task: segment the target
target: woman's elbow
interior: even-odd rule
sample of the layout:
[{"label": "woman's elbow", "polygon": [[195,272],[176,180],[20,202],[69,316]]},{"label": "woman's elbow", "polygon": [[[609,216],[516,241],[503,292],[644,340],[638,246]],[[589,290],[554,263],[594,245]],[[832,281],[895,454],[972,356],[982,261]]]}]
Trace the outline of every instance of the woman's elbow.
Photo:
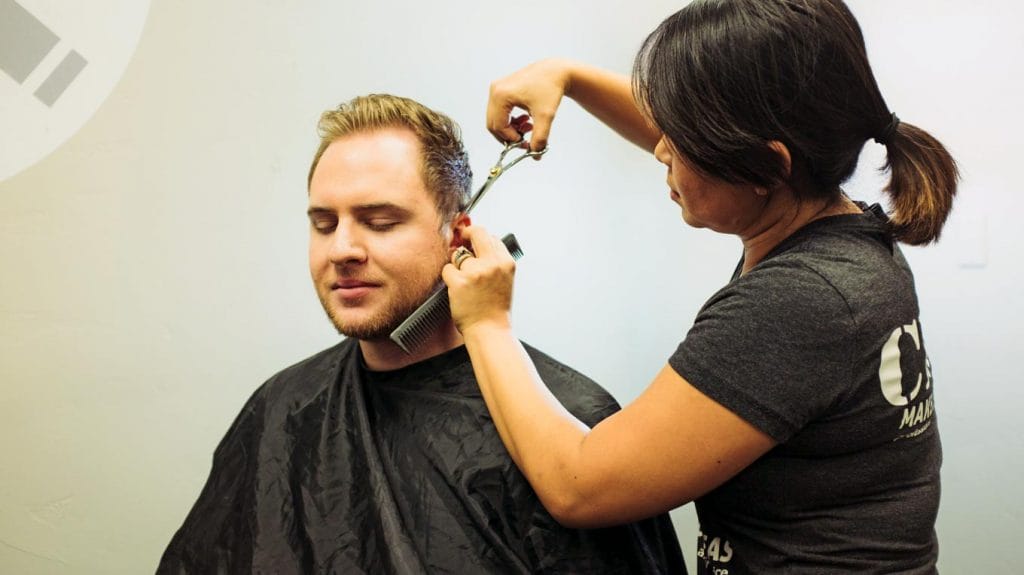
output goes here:
[{"label": "woman's elbow", "polygon": [[589,497],[575,491],[567,490],[557,493],[552,493],[545,497],[541,497],[541,501],[551,516],[561,525],[568,528],[583,529],[590,529],[604,527],[617,523],[597,502],[597,498]]},{"label": "woman's elbow", "polygon": [[672,493],[670,497],[659,497],[639,488],[628,488],[616,490],[614,486],[606,486],[589,492],[573,489],[567,489],[556,492],[550,491],[541,497],[541,501],[552,517],[560,524],[566,527],[581,529],[592,529],[624,524],[661,514],[692,501],[693,497],[680,497],[680,493]]}]

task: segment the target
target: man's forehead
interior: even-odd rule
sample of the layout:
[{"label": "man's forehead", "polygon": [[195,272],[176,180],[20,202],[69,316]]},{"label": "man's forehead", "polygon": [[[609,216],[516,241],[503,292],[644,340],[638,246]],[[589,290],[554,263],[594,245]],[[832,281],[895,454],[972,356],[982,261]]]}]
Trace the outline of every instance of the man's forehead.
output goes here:
[{"label": "man's forehead", "polygon": [[362,130],[341,136],[333,140],[324,151],[323,157],[331,161],[346,161],[368,163],[388,162],[389,161],[400,162],[417,171],[422,167],[422,144],[414,132],[408,128],[398,127],[386,127],[369,130]]},{"label": "man's forehead", "polygon": [[343,201],[347,206],[382,207],[387,203],[412,209],[422,204],[436,205],[435,197],[427,188],[422,174],[418,140],[407,130],[391,129],[350,135],[335,140],[325,149],[311,179],[309,194],[310,204],[331,204]]}]

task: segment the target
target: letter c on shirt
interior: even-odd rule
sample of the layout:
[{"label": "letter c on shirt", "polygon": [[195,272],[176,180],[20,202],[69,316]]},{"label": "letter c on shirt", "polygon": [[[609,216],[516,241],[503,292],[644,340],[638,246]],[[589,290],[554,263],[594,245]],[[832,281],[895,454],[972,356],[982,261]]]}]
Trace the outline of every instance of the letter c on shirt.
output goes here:
[{"label": "letter c on shirt", "polygon": [[[895,329],[882,348],[879,375],[882,393],[888,402],[895,406],[906,406],[918,396],[922,387],[930,388],[930,364],[925,356],[920,363],[913,361],[910,373],[904,373],[904,365],[909,358],[902,357],[907,352],[924,355],[918,321],[914,320],[911,324],[904,325]],[[912,345],[911,349],[901,350],[901,339],[905,347]],[[910,377],[910,381],[904,381],[904,377]]]}]

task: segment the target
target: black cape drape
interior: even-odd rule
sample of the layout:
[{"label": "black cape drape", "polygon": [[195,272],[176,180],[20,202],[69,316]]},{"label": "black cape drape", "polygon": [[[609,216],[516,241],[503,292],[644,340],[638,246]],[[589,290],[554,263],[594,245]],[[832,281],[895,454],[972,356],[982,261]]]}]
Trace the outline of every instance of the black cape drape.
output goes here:
[{"label": "black cape drape", "polygon": [[[464,346],[392,373],[365,371],[356,340],[345,341],[277,374],[254,393],[215,451],[211,474],[196,503],[167,548],[158,567],[158,574],[205,573],[686,573],[676,537],[667,515],[625,526],[593,530],[567,529],[552,520],[506,452],[482,399]],[[527,348],[545,382],[572,413],[591,426],[619,408],[610,395],[590,380],[535,349]]]}]

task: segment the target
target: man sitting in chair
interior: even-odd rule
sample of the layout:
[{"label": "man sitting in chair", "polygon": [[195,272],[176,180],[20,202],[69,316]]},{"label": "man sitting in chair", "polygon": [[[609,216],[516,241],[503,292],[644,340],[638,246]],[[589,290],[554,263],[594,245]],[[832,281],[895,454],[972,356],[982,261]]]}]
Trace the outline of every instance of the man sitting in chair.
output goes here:
[{"label": "man sitting in chair", "polygon": [[[409,355],[388,338],[392,330],[425,300],[439,281],[440,272],[469,220],[460,210],[468,198],[472,176],[457,126],[447,117],[408,99],[381,94],[357,98],[322,115],[319,126],[322,140],[309,172],[310,269],[317,293],[330,320],[347,339],[275,375],[254,393],[216,450],[210,477],[194,506],[164,554],[157,573],[686,573],[671,521],[665,516],[613,528],[584,530],[562,527],[548,514],[505,450],[481,397],[460,335],[449,319]],[[544,381],[571,412],[592,426],[618,409],[614,399],[594,382],[533,348],[527,348]]]}]

